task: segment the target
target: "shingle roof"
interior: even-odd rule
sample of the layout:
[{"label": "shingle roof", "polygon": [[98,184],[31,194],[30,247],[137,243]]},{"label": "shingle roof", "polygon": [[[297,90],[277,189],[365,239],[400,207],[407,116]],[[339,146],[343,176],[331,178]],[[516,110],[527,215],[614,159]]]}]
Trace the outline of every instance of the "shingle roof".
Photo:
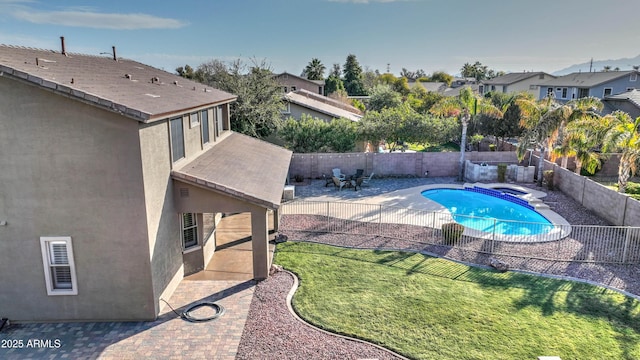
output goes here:
[{"label": "shingle roof", "polygon": [[640,109],[640,90],[634,89],[629,91],[622,93],[605,97],[605,101],[608,100],[619,100],[628,101],[635,105],[636,107]]},{"label": "shingle roof", "polygon": [[410,87],[417,86],[415,85],[420,84],[426,90],[430,92],[443,92],[446,88],[446,83],[442,82],[423,82],[418,81],[414,82],[409,82]]},{"label": "shingle roof", "polygon": [[292,152],[281,147],[238,133],[232,133],[209,150],[181,168],[172,171],[172,178],[182,181],[205,187],[237,199],[276,210],[280,205],[283,188],[288,172]]},{"label": "shingle roof", "polygon": [[149,66],[135,61],[120,58],[116,61],[111,57],[106,57],[69,53],[65,55],[55,51],[12,46],[0,45],[0,76],[16,78],[111,111],[117,112],[134,119],[146,122],[163,118],[173,113],[185,112],[191,109],[208,105],[228,102],[234,100],[236,96]]},{"label": "shingle roof", "polygon": [[542,82],[538,85],[547,86],[557,86],[578,87],[589,88],[595,86],[626,76],[628,76],[632,73],[639,73],[632,69],[631,71],[619,71],[597,72],[582,72],[574,73],[559,77],[545,82]]},{"label": "shingle roof", "polygon": [[516,73],[511,73],[493,78],[488,80],[483,80],[482,83],[489,85],[508,85],[512,84],[534,77],[538,77],[542,74],[551,78],[555,78],[555,76],[542,72],[520,72]]},{"label": "shingle roof", "polygon": [[298,76],[290,73],[284,72],[283,73],[275,75],[276,78],[284,77],[289,76],[294,77],[301,80],[313,83],[317,85],[325,86],[325,81],[323,80],[311,80],[304,77]]},{"label": "shingle roof", "polygon": [[329,103],[331,101],[320,101],[315,98],[315,94],[302,90],[297,90],[299,91],[289,93],[285,95],[285,99],[290,102],[315,111],[326,114],[335,118],[345,118],[354,121],[359,121],[362,116],[360,115]]}]

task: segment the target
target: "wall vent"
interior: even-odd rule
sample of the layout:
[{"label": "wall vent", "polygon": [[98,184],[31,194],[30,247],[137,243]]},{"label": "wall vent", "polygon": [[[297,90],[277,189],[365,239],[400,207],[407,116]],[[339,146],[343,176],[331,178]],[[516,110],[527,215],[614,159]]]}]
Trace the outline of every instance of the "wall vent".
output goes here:
[{"label": "wall vent", "polygon": [[180,191],[180,196],[181,198],[185,198],[189,197],[189,189],[187,188],[180,188],[179,193]]}]

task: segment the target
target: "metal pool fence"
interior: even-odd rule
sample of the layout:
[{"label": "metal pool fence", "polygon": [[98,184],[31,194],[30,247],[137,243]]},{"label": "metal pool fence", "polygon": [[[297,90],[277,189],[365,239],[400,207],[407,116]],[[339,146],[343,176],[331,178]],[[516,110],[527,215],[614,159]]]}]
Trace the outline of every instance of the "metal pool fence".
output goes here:
[{"label": "metal pool fence", "polygon": [[[640,264],[640,227],[581,225],[557,225],[529,223],[482,218],[474,218],[474,229],[466,227],[461,235],[451,237],[442,230],[443,224],[454,222],[450,212],[417,210],[406,208],[388,207],[384,205],[346,202],[327,202],[293,201],[282,205],[281,214],[280,230],[319,233],[333,233],[385,238],[411,243],[410,248],[423,249],[428,246],[449,247],[495,255],[555,261],[625,264]],[[455,215],[457,222],[464,222],[463,216]]]}]

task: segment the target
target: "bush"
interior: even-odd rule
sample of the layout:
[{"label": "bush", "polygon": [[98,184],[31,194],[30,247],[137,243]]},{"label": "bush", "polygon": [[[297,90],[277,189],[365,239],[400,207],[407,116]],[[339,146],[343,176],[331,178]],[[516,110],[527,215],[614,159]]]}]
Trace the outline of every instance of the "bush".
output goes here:
[{"label": "bush", "polygon": [[640,183],[636,183],[629,181],[627,184],[625,191],[628,194],[640,194]]},{"label": "bush", "polygon": [[498,182],[505,182],[506,178],[506,174],[507,166],[506,164],[498,164],[497,169],[497,174]]},{"label": "bush", "polygon": [[554,190],[554,171],[552,170],[545,170],[543,173],[543,178],[547,185],[548,190]]},{"label": "bush", "polygon": [[489,150],[492,151],[496,151],[496,145],[494,144],[490,144],[489,146]]},{"label": "bush", "polygon": [[453,222],[451,223],[446,223],[442,225],[442,232],[445,245],[456,245],[461,238],[464,231],[464,226],[457,223]]}]

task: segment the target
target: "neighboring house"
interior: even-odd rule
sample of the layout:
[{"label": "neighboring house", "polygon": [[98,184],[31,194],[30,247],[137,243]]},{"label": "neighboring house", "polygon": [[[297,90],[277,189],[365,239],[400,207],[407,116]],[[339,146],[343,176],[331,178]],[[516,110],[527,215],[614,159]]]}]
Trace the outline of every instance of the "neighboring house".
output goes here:
[{"label": "neighboring house", "polygon": [[286,94],[293,91],[302,90],[306,90],[313,93],[324,95],[325,80],[310,80],[303,77],[298,76],[285,72],[274,76],[279,83],[280,83],[283,88],[283,92]]},{"label": "neighboring house", "polygon": [[629,71],[583,72],[574,73],[556,78],[539,84],[540,87],[538,97],[541,99],[551,94],[560,102],[566,102],[571,100],[590,96],[602,99],[610,95],[614,95],[623,93],[633,89],[640,89],[640,82],[637,70]]},{"label": "neighboring house", "polygon": [[408,83],[410,88],[412,88],[418,84],[419,84],[428,92],[434,92],[443,93],[447,87],[446,83],[442,82],[429,82],[413,81],[409,81]]},{"label": "neighboring house", "polygon": [[215,226],[222,213],[251,212],[251,219],[254,278],[260,279],[268,277],[268,215],[279,207],[291,156],[288,150],[230,131],[229,106],[236,96],[130,60],[113,57],[101,57],[0,45],[0,230],[0,316],[16,321],[46,321],[151,320],[156,318],[161,308],[160,299],[168,299],[186,274],[204,268],[215,250]]},{"label": "neighboring house", "polygon": [[283,115],[284,118],[292,117],[300,121],[303,114],[307,114],[313,117],[319,118],[328,122],[334,119],[341,118],[345,118],[354,121],[359,121],[362,117],[361,112],[356,108],[325,96],[315,94],[305,90],[298,90],[294,92],[290,92],[284,96],[285,108]]},{"label": "neighboring house", "polygon": [[628,91],[620,94],[607,96],[603,99],[603,103],[605,106],[604,113],[610,113],[619,110],[623,111],[630,115],[634,119],[640,116],[640,90],[633,89],[633,90]]},{"label": "neighboring house", "polygon": [[467,87],[471,89],[473,93],[479,94],[479,85],[477,84],[469,84],[467,85],[459,86],[446,88],[442,93],[445,96],[450,97],[454,97],[459,96],[461,90]]},{"label": "neighboring house", "polygon": [[539,97],[539,82],[557,78],[556,77],[544,72],[521,72],[519,73],[511,73],[486,80],[481,81],[479,91],[482,96],[491,92],[514,93],[526,91],[536,97]]}]

